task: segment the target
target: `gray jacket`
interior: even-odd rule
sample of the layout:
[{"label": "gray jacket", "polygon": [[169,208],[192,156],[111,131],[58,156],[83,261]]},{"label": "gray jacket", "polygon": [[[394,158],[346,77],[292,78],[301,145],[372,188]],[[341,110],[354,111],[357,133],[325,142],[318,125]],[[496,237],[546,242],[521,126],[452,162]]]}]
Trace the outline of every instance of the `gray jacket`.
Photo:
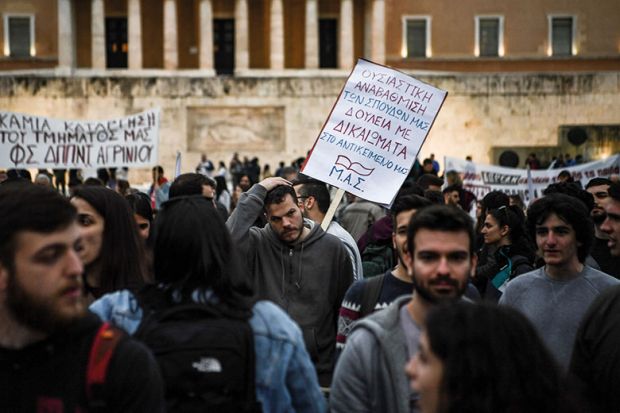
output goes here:
[{"label": "gray jacket", "polygon": [[251,225],[263,211],[263,203],[267,190],[259,185],[254,185],[249,191],[241,195],[239,202],[226,224],[231,233],[233,241],[240,250],[251,274],[254,291],[259,298],[272,301],[281,307],[301,327],[306,347],[317,369],[321,386],[330,386],[335,348],[338,311],[343,298],[353,278],[351,264],[346,249],[338,238],[326,233],[312,221],[306,219],[303,224],[310,228],[310,232],[306,238],[293,244],[287,244],[282,242],[268,224],[262,229]]},{"label": "gray jacket", "polygon": [[408,379],[405,373],[405,366],[408,360],[408,354],[405,336],[399,321],[399,309],[411,300],[411,295],[400,297],[385,309],[374,313],[356,323],[336,366],[330,398],[330,411],[336,413],[380,412],[385,413],[410,413],[409,402],[411,392]]}]

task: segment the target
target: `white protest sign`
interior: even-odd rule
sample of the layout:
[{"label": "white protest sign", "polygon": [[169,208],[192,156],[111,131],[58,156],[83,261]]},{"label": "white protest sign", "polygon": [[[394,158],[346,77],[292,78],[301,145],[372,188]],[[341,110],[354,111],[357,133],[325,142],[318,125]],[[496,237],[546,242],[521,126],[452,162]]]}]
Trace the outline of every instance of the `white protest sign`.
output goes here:
[{"label": "white protest sign", "polygon": [[519,169],[502,167],[490,165],[477,164],[456,158],[446,157],[445,171],[453,170],[461,173],[464,188],[472,191],[479,200],[490,192],[496,190],[512,195],[519,195],[527,203],[542,196],[542,191],[550,184],[556,182],[557,177],[561,171],[568,170],[575,181],[580,181],[583,187],[593,178],[602,177],[608,178],[612,174],[620,174],[620,155],[615,155],[605,159],[565,168],[546,170],[531,170],[531,190],[528,186],[528,173],[526,169]]},{"label": "white protest sign", "polygon": [[129,166],[133,167],[152,166],[158,162],[158,151],[160,116],[159,108],[126,117],[111,120],[87,121],[61,120],[15,113],[0,111],[0,168],[88,168]]},{"label": "white protest sign", "polygon": [[406,178],[418,152],[424,141],[446,97],[446,92],[419,81],[399,71],[360,59],[350,75],[317,139],[302,171],[305,174],[368,200],[382,204],[389,204]]}]

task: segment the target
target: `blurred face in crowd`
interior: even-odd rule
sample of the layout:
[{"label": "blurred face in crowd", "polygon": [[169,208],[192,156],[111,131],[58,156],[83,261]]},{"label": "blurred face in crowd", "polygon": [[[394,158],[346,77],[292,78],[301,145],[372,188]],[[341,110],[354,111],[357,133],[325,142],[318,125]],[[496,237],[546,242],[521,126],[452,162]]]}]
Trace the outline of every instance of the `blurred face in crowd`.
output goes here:
[{"label": "blurred face in crowd", "polygon": [[71,201],[78,211],[78,223],[82,240],[82,244],[80,252],[80,257],[85,265],[93,263],[99,256],[102,247],[104,227],[104,218],[86,201],[75,196]]},{"label": "blurred face in crowd", "polygon": [[205,198],[209,199],[213,199],[215,195],[215,188],[209,185],[206,184],[202,186],[202,194]]},{"label": "blurred face in crowd", "polygon": [[400,265],[404,265],[403,257],[405,253],[406,249],[407,233],[408,226],[411,219],[416,212],[415,208],[410,210],[404,211],[397,214],[395,218],[395,226],[394,231],[392,235],[393,246],[398,255],[399,263]]},{"label": "blurred face in crowd", "polygon": [[572,226],[561,219],[555,213],[551,213],[543,223],[536,226],[536,243],[539,251],[539,255],[543,257],[546,265],[557,266],[561,267],[578,260],[577,252],[578,244],[575,231]]},{"label": "blurred face in crowd", "polygon": [[138,214],[134,214],[134,220],[135,220],[138,227],[138,231],[141,238],[145,240],[148,239],[150,231],[150,224],[149,220],[145,218]]},{"label": "blurred face in crowd", "polygon": [[80,239],[80,230],[75,222],[65,228],[48,233],[29,231],[19,232],[15,238],[15,252],[12,265],[0,264],[0,290],[5,300],[5,305],[14,320],[34,330],[46,333],[50,333],[84,315],[87,310],[82,287],[83,265],[78,254]]},{"label": "blurred face in crowd", "polygon": [[246,175],[244,175],[240,178],[239,185],[243,191],[244,192],[248,190],[250,188],[251,184],[249,177]]},{"label": "blurred face in crowd", "polygon": [[469,235],[464,231],[451,232],[447,231],[437,231],[429,229],[420,229],[415,235],[413,242],[414,251],[405,253],[403,257],[409,274],[413,278],[415,291],[425,300],[432,303],[451,302],[459,299],[465,291],[469,277],[473,275],[477,260],[476,256],[470,254]]},{"label": "blurred face in crowd", "polygon": [[616,256],[620,256],[620,201],[610,198],[609,198],[605,205],[606,218],[600,227],[602,231],[608,235],[608,245],[611,255]]},{"label": "blurred face in crowd", "polygon": [[420,337],[419,349],[415,356],[411,358],[409,362],[406,366],[406,372],[410,379],[410,384],[412,389],[418,392],[419,396],[419,407],[422,413],[437,413],[439,410],[441,395],[441,384],[444,370],[443,363],[440,358],[435,355],[430,347],[428,337],[424,331]]},{"label": "blurred face in crowd", "polygon": [[586,189],[593,196],[594,200],[594,207],[591,212],[591,215],[596,224],[600,224],[605,218],[605,205],[609,198],[609,192],[608,194],[609,185],[599,185],[595,186],[592,186]]},{"label": "blurred face in crowd", "polygon": [[290,194],[286,194],[282,202],[278,203],[274,203],[268,206],[266,212],[267,219],[272,229],[277,235],[280,240],[289,244],[296,241],[301,237],[303,229],[303,220],[302,211],[299,205],[295,204],[293,198]]},{"label": "blurred face in crowd", "polygon": [[444,200],[447,205],[458,206],[460,201],[460,197],[459,192],[455,190],[456,191],[449,192],[445,194],[444,195]]},{"label": "blurred face in crowd", "polygon": [[481,232],[483,235],[485,244],[495,245],[500,243],[507,234],[508,232],[508,227],[506,226],[500,228],[498,221],[490,214],[488,214],[483,225]]}]

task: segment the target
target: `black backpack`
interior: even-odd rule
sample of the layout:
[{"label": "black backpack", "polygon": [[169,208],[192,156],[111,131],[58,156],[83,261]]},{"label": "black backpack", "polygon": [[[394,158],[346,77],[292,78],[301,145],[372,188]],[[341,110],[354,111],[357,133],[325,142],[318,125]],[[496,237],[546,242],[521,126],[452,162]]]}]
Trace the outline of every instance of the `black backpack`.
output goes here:
[{"label": "black backpack", "polygon": [[172,305],[165,308],[149,306],[148,302],[155,303],[159,300],[146,300],[143,292],[139,299],[145,315],[135,336],[152,350],[165,382],[165,395],[167,411],[176,412],[260,412],[261,408],[256,399],[255,384],[255,355],[253,333],[248,320],[224,314],[223,310],[213,305],[196,303]]}]

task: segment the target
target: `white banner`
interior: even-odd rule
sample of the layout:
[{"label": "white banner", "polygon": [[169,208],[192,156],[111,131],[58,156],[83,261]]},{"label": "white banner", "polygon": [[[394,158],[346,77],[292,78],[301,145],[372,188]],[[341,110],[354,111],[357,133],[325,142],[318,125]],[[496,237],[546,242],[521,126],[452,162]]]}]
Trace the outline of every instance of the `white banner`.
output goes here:
[{"label": "white banner", "polygon": [[83,121],[61,120],[0,111],[0,168],[52,168],[65,169],[69,168],[128,167],[141,167],[155,165],[158,161],[158,151],[160,116],[159,108],[118,119],[95,121]]},{"label": "white banner", "polygon": [[526,204],[533,200],[543,196],[542,191],[550,184],[555,183],[560,172],[566,170],[570,172],[575,181],[580,181],[583,187],[594,177],[603,177],[607,178],[612,174],[620,174],[620,155],[615,155],[605,159],[565,168],[545,170],[530,170],[531,183],[528,187],[528,170],[502,167],[490,165],[477,164],[456,158],[446,157],[445,171],[455,170],[461,174],[464,188],[473,192],[479,200],[491,191],[498,190],[511,195],[519,194]]},{"label": "white banner", "polygon": [[424,141],[448,93],[424,83],[396,70],[360,59],[349,77],[316,141],[303,169],[303,173],[368,200],[382,204],[390,204],[406,178],[418,152]]}]

